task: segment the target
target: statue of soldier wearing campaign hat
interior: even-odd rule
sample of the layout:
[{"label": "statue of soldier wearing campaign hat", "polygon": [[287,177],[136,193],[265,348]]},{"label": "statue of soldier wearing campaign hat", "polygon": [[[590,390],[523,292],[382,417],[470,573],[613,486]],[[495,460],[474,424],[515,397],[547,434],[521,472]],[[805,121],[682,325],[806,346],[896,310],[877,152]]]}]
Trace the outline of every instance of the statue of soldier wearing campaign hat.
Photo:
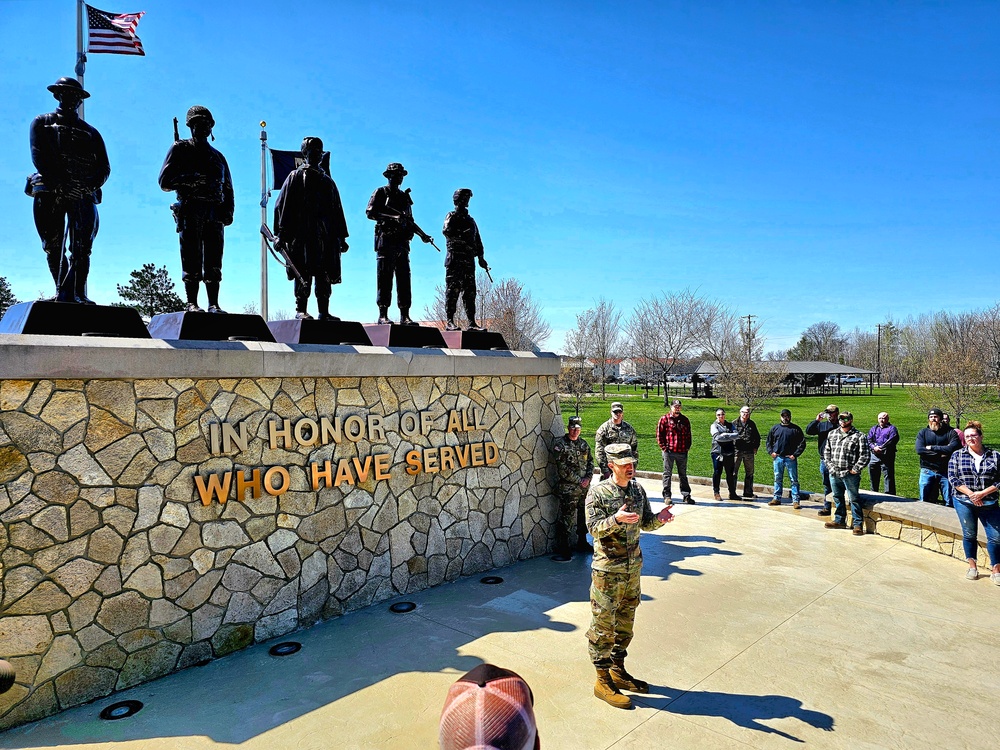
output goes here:
[{"label": "statue of soldier wearing campaign hat", "polygon": [[55,112],[37,116],[30,125],[31,158],[37,172],[28,178],[26,191],[34,200],[34,219],[55,285],[57,301],[95,304],[85,296],[92,246],[98,230],[98,205],[101,200],[101,188],[110,175],[110,167],[104,142],[99,132],[79,116],[78,109],[82,101],[90,95],[76,79],[64,77],[47,87],[59,103]]},{"label": "statue of soldier wearing campaign hat", "polygon": [[208,312],[224,313],[219,304],[219,291],[221,282],[224,242],[224,227],[233,223],[234,197],[230,171],[225,157],[208,143],[216,122],[206,107],[196,105],[187,110],[186,123],[191,131],[191,139],[176,140],[167,153],[159,177],[159,185],[165,191],[176,191],[177,201],[172,206],[180,239],[182,276],[189,312],[202,312],[198,299],[200,283],[204,280],[208,301]]},{"label": "statue of soldier wearing campaign hat", "polygon": [[447,254],[445,259],[446,277],[445,303],[447,320],[446,330],[458,330],[454,317],[457,310],[458,297],[462,297],[468,323],[468,330],[480,330],[476,320],[476,285],[474,261],[478,259],[479,266],[488,270],[489,266],[484,258],[484,248],[477,224],[468,211],[468,205],[473,194],[471,189],[459,188],[453,195],[453,201],[456,208],[445,217],[443,232],[447,242]]},{"label": "statue of soldier wearing campaign hat", "polygon": [[390,163],[383,173],[389,184],[377,188],[371,196],[366,212],[368,218],[375,221],[375,251],[377,255],[377,304],[379,311],[378,323],[382,325],[392,323],[388,316],[388,309],[391,304],[394,277],[397,288],[397,302],[400,313],[400,325],[418,325],[410,318],[411,294],[411,277],[409,257],[411,239],[417,233],[425,243],[432,243],[432,238],[418,229],[412,217],[412,200],[409,189],[403,191],[399,188],[408,173],[401,163]]}]

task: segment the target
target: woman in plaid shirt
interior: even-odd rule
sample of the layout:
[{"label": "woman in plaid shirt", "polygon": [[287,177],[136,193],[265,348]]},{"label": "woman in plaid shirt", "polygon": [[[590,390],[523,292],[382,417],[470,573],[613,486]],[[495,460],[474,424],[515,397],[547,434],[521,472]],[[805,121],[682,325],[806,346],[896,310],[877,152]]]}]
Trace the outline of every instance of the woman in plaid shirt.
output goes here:
[{"label": "woman in plaid shirt", "polygon": [[964,431],[966,446],[952,454],[948,466],[948,477],[954,493],[955,508],[963,530],[963,546],[969,566],[966,576],[970,581],[978,579],[977,558],[977,520],[981,521],[986,530],[988,555],[992,569],[990,579],[995,584],[1000,586],[1000,506],[997,501],[1000,490],[1000,452],[984,448],[982,440],[982,425],[977,421],[969,421]]}]

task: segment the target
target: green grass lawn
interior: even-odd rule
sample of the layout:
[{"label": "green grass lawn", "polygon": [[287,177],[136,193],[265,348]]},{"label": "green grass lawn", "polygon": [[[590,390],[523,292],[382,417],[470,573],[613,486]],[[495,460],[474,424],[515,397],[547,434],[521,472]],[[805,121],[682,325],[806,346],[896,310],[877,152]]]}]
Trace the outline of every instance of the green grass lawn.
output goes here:
[{"label": "green grass lawn", "polygon": [[[906,389],[898,387],[876,389],[871,397],[866,393],[858,395],[789,397],[772,408],[754,412],[752,416],[764,440],[771,426],[779,421],[779,412],[783,407],[792,410],[792,421],[803,429],[830,403],[836,403],[842,411],[851,411],[855,419],[855,426],[866,433],[875,423],[878,412],[887,411],[901,435],[896,462],[896,482],[898,495],[917,497],[919,463],[913,447],[917,432],[927,425],[925,409],[914,403]],[[665,412],[662,395],[651,392],[648,399],[643,399],[643,392],[632,387],[612,385],[604,401],[599,396],[585,399],[580,412],[583,423],[583,435],[593,447],[595,430],[610,416],[610,403],[621,400],[625,407],[624,417],[639,433],[640,470],[662,472],[662,455],[656,442],[655,432],[659,419]],[[709,428],[720,406],[726,409],[729,421],[738,416],[739,404],[726,405],[722,398],[683,399],[683,412],[692,422],[693,443],[689,458],[688,473],[693,476],[711,477],[710,440]],[[799,480],[803,490],[822,493],[817,437],[807,436],[807,447],[800,461]],[[773,480],[772,462],[762,446],[756,460],[755,481],[770,484]],[[983,415],[967,415],[983,421],[986,443],[995,443],[989,422],[996,422],[996,411]],[[574,400],[565,398],[561,403],[564,421],[574,414]],[[865,470],[861,483],[862,489],[870,489],[869,477]]]}]

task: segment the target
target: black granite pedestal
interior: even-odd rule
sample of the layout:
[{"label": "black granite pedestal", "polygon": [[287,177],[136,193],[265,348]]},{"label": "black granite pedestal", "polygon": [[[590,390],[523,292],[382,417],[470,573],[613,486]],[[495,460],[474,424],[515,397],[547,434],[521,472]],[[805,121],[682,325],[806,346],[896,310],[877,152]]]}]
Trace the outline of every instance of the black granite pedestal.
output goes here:
[{"label": "black granite pedestal", "polygon": [[373,346],[388,347],[435,348],[447,348],[440,329],[428,326],[410,326],[395,324],[372,324],[363,326]]},{"label": "black granite pedestal", "polygon": [[139,338],[147,339],[151,337],[136,308],[47,301],[31,301],[10,306],[0,321],[0,333],[19,334]]},{"label": "black granite pedestal", "polygon": [[275,342],[275,338],[262,316],[245,314],[194,312],[178,312],[154,316],[149,324],[149,333],[155,338],[166,340],[241,341]]},{"label": "black granite pedestal", "polygon": [[342,345],[358,345],[371,346],[371,341],[364,327],[360,322],[348,321],[331,321],[290,319],[292,320],[270,321],[268,325],[276,341],[280,343],[297,344]]},{"label": "black granite pedestal", "polygon": [[460,331],[443,331],[442,335],[448,347],[452,349],[497,350],[507,351],[509,349],[502,334],[488,331]]}]

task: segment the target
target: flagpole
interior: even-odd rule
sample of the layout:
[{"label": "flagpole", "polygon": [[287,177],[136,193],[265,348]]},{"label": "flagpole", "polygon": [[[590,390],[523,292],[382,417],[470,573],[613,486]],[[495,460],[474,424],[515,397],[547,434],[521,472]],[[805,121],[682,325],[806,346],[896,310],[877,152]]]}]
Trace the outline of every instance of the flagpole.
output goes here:
[{"label": "flagpole", "polygon": [[[83,30],[84,0],[77,0],[77,59],[75,69],[76,76],[82,88],[84,87],[84,78],[86,63],[86,56],[84,50],[84,34]],[[78,112],[81,119],[84,119],[84,100],[81,99]]]},{"label": "flagpole", "polygon": [[[260,134],[261,148],[261,225],[267,225],[267,193],[266,170],[267,144],[266,121],[260,121],[261,130]],[[268,320],[268,286],[267,263],[267,239],[261,234],[261,313],[265,321]]]}]

